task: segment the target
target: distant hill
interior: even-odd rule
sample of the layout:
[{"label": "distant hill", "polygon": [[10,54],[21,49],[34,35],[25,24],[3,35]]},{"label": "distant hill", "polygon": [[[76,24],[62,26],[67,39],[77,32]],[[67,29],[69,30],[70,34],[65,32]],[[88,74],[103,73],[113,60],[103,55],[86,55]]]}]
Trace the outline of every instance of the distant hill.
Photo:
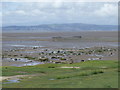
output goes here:
[{"label": "distant hill", "polygon": [[118,26],[116,25],[98,25],[90,24],[76,23],[72,23],[68,24],[47,24],[32,26],[10,26],[2,27],[3,32],[5,30],[10,30],[8,31],[13,30],[33,30],[44,31],[42,30],[49,31],[74,31],[89,30],[108,30],[106,31],[113,30],[118,30]]}]

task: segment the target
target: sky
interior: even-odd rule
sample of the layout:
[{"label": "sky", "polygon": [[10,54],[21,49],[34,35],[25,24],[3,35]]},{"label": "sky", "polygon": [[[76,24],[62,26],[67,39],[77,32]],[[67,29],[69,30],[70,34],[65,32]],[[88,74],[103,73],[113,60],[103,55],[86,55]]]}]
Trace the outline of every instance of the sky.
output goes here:
[{"label": "sky", "polygon": [[2,2],[2,9],[0,9],[0,16],[2,16],[2,25],[5,26],[17,25],[18,26],[24,25],[25,26],[35,25],[46,24],[55,24],[72,23],[85,23],[89,24],[106,25],[117,25],[118,23],[118,3],[116,2]]}]

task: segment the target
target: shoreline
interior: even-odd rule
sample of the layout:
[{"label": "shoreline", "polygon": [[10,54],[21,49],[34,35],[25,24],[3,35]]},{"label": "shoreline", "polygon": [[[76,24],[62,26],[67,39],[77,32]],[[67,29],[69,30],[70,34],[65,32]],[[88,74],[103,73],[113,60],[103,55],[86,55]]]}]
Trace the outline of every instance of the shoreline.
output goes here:
[{"label": "shoreline", "polygon": [[[97,48],[94,49],[96,46],[100,48],[106,47],[106,49],[112,48],[113,49],[117,49],[117,38],[119,37],[115,36],[119,33],[115,32],[88,32],[86,31],[82,32],[60,32],[39,33],[33,32],[35,33],[3,33],[3,56],[7,58],[21,58],[28,57],[32,58],[30,60],[34,59],[34,57],[36,61],[40,57],[48,58],[50,59],[51,62],[58,63],[59,63],[62,61],[58,59],[58,61],[51,60],[52,59],[50,58],[58,56],[62,57],[68,60],[63,60],[62,63],[70,63],[70,61],[71,59],[67,57],[71,57],[72,57],[73,61],[78,62],[80,62],[80,60],[85,60],[90,59],[88,60],[97,59],[100,57],[95,56],[93,51],[96,50],[97,52]],[[87,53],[85,52],[90,52],[92,49],[93,56],[95,57],[92,57],[87,54],[85,54],[83,56],[81,52]],[[60,53],[52,53],[50,52],[62,51],[60,50],[65,49]],[[114,59],[111,57],[107,56],[107,58],[104,60]],[[72,54],[67,51],[67,50],[71,49],[74,50],[69,52],[73,52]],[[82,50],[83,51],[77,51],[77,49],[81,49],[81,48],[85,48]],[[117,59],[117,57],[118,56],[114,56],[115,59]],[[88,50],[86,49],[84,49],[89,46]],[[101,53],[100,56],[105,55]],[[66,54],[67,55],[69,56],[66,57]],[[117,55],[117,52],[115,52],[116,54]],[[114,46],[109,46],[112,45]],[[110,53],[109,50],[108,52]],[[107,53],[105,54],[107,55]],[[41,47],[42,46],[44,47]],[[46,50],[48,51],[45,51]],[[65,53],[62,53],[63,52]],[[42,53],[44,54],[41,54]],[[52,55],[49,55],[50,54]],[[81,55],[78,55],[79,54]],[[20,56],[21,55],[23,56]]]}]

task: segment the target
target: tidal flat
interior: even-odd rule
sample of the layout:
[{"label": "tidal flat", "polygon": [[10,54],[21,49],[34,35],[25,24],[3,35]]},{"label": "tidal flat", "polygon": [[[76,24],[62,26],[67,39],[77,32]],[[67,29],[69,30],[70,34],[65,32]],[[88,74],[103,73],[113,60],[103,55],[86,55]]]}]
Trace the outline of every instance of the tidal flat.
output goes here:
[{"label": "tidal flat", "polygon": [[[44,32],[38,33],[34,32],[30,33],[6,33],[8,32],[3,33],[2,42],[3,47],[2,48],[2,65],[1,67],[3,72],[3,76],[5,79],[3,79],[3,87],[7,87],[7,88],[11,87],[13,88],[17,87],[22,86],[22,88],[26,87],[29,88],[31,87],[31,83],[27,83],[30,81],[32,83],[37,83],[37,86],[36,84],[32,86],[34,89],[35,87],[42,88],[53,88],[60,87],[58,88],[69,87],[76,87],[87,88],[91,87],[92,88],[96,87],[101,88],[117,88],[118,86],[117,82],[118,76],[117,64],[118,62],[118,32],[116,31],[86,31],[83,31],[79,32],[48,32],[42,33]],[[15,76],[16,75],[30,75],[28,79],[28,77],[17,77],[17,81],[19,81],[20,82],[14,83],[9,83],[10,80],[11,82],[11,76]],[[96,83],[96,86],[89,84],[91,81]],[[105,82],[103,78],[107,78]],[[97,77],[99,77],[102,79],[97,79]],[[7,79],[4,77],[9,77]],[[111,77],[111,79],[108,78]],[[53,85],[56,84],[56,86]],[[78,80],[80,79],[81,81]]]}]

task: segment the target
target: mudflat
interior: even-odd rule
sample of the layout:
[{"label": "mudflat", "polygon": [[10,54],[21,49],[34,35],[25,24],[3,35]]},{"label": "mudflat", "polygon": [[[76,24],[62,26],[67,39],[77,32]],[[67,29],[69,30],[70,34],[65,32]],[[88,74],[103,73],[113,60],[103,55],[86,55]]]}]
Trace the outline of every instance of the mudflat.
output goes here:
[{"label": "mudflat", "polygon": [[[104,38],[105,41],[107,39],[107,40],[113,38],[114,40],[113,40],[114,41],[114,40],[117,40],[118,37],[118,32],[117,31],[81,31],[81,32],[24,32],[24,33],[20,33],[20,32],[17,33],[18,32],[10,33],[8,32],[8,33],[6,32],[2,34],[2,37],[3,37],[3,41],[5,41],[5,40],[17,40],[17,39],[21,39],[23,37],[24,39],[22,39],[23,40],[25,39],[26,40],[26,38],[30,38],[31,37],[31,38],[34,37],[40,39],[40,37],[58,37],[58,36],[62,36],[62,37],[73,37],[73,36],[81,36],[84,37],[83,40],[84,38],[94,38],[94,39],[97,39],[97,38]],[[26,38],[24,38],[25,36]],[[117,42],[117,41],[116,41]]]},{"label": "mudflat", "polygon": [[[118,43],[118,32],[116,31],[82,31],[80,32],[38,32],[20,33],[3,33],[3,65],[14,65],[16,66],[20,64],[24,65],[32,65],[30,63],[34,63],[36,64],[32,64],[33,65],[40,64],[44,64],[42,63],[38,63],[39,60],[40,62],[49,63],[74,63],[89,60],[113,60],[113,59],[117,60],[118,55],[117,51]],[[29,60],[26,62],[20,61],[25,59],[27,58]],[[30,60],[35,60],[33,61],[28,61]],[[33,62],[36,61],[37,61],[37,62]]]}]

